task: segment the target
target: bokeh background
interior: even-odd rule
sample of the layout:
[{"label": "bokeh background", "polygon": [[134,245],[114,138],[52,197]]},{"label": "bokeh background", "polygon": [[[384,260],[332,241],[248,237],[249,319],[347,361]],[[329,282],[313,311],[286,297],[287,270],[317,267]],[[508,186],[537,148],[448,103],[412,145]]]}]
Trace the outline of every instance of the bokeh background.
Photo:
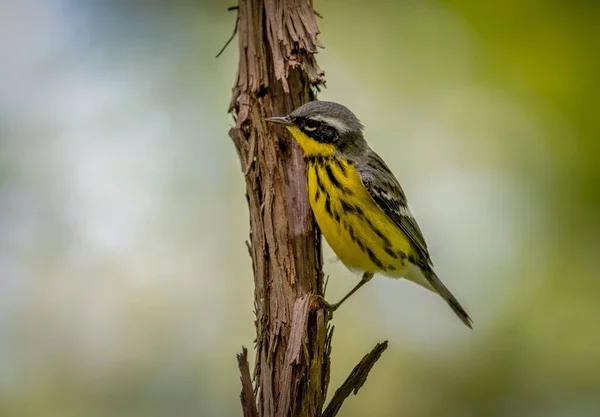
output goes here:
[{"label": "bokeh background", "polygon": [[[251,267],[244,242],[248,231],[247,208],[238,160],[227,133],[233,119],[226,113],[237,66],[237,43],[214,59],[232,31],[236,14],[225,10],[235,2],[209,1],[143,1],[5,0],[0,5],[0,416],[81,417],[110,416],[239,416],[239,384],[235,354],[254,340]],[[315,1],[325,49],[317,56],[328,83],[320,98],[344,103],[362,119],[368,139],[401,180],[431,248],[438,272],[474,318],[475,331],[467,331],[440,299],[409,283],[376,278],[335,315],[332,388],[339,385],[357,361],[377,342],[388,338],[390,346],[359,395],[348,400],[340,416],[461,416],[591,417],[600,415],[600,137],[598,96],[600,91],[600,3],[595,1],[495,0],[486,2],[461,0],[352,1]],[[335,301],[358,281],[325,247],[325,270],[330,276],[328,298]]]}]

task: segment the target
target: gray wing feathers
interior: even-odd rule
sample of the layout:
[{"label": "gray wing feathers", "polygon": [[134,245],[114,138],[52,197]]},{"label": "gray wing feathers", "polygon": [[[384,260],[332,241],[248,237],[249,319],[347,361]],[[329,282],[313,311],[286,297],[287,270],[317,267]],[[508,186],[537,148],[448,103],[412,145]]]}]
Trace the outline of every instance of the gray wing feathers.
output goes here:
[{"label": "gray wing feathers", "polygon": [[399,183],[387,166],[379,156],[373,152],[368,154],[368,160],[357,166],[362,182],[375,202],[396,225],[406,234],[421,256],[427,263],[431,263],[427,246],[421,230],[413,216],[408,206],[406,197]]},{"label": "gray wing feathers", "polygon": [[408,237],[420,256],[418,268],[434,289],[448,304],[465,325],[472,329],[472,321],[458,301],[436,275],[432,268],[432,264],[424,237],[420,229],[408,207],[406,197],[400,185],[392,173],[380,157],[375,152],[371,151],[366,154],[366,159],[361,159],[357,165],[357,169],[364,185],[375,202],[385,213]]}]

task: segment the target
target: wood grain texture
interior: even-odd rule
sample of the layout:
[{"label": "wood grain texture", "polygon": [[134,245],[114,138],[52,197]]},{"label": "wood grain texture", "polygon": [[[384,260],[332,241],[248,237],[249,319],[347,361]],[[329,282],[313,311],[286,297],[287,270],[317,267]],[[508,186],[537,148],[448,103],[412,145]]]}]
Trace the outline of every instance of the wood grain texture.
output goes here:
[{"label": "wood grain texture", "polygon": [[250,251],[254,267],[256,327],[256,356],[254,379],[258,415],[262,417],[279,416],[319,416],[323,407],[329,370],[326,346],[330,346],[325,313],[314,307],[313,297],[323,294],[323,283],[320,235],[315,226],[307,198],[303,153],[282,128],[266,124],[265,117],[287,114],[305,102],[315,99],[315,91],[324,84],[324,73],[317,65],[314,55],[319,45],[316,19],[311,6],[306,0],[240,0],[238,9],[239,67],[230,108],[237,122],[230,132],[238,154],[245,179],[250,218]]},{"label": "wood grain texture", "polygon": [[[246,191],[250,220],[250,239],[247,243],[253,266],[255,287],[254,298],[256,337],[256,355],[252,387],[245,348],[238,358],[242,383],[242,408],[245,417],[321,417],[323,412],[329,381],[333,327],[328,324],[330,316],[321,308],[324,295],[324,280],[322,269],[321,236],[315,224],[307,196],[305,166],[301,149],[281,127],[266,124],[265,117],[286,115],[304,103],[315,99],[315,93],[325,84],[324,73],[318,66],[314,56],[319,46],[317,25],[311,1],[303,0],[240,0],[238,7],[239,63],[238,73],[229,110],[235,116],[235,126],[230,131],[246,182]],[[379,343],[361,362],[346,382],[336,393],[326,411],[329,417],[336,415],[349,394],[362,386],[370,369],[387,346]]]}]

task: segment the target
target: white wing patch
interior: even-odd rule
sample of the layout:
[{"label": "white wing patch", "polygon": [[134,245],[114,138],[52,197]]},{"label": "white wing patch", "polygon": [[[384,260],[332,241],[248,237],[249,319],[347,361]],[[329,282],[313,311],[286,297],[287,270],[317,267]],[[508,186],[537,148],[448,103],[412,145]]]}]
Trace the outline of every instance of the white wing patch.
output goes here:
[{"label": "white wing patch", "polygon": [[399,211],[402,216],[408,217],[414,219],[414,217],[408,206],[402,205],[399,206]]},{"label": "white wing patch", "polygon": [[399,202],[397,210],[400,215],[408,218],[415,219],[411,211],[407,205],[403,204],[401,200],[398,196],[394,195],[382,190],[373,190],[373,194],[377,195],[381,198],[389,202],[397,201]]}]

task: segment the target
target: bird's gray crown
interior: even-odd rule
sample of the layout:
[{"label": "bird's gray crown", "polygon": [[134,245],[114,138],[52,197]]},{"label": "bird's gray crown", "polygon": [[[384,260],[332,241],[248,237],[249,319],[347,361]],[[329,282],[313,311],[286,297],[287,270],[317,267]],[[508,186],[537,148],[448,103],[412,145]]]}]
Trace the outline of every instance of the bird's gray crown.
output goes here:
[{"label": "bird's gray crown", "polygon": [[290,115],[291,121],[302,121],[307,119],[325,124],[335,129],[340,136],[351,132],[360,132],[363,126],[357,117],[349,109],[342,105],[334,102],[322,101],[311,101],[294,110]]}]

